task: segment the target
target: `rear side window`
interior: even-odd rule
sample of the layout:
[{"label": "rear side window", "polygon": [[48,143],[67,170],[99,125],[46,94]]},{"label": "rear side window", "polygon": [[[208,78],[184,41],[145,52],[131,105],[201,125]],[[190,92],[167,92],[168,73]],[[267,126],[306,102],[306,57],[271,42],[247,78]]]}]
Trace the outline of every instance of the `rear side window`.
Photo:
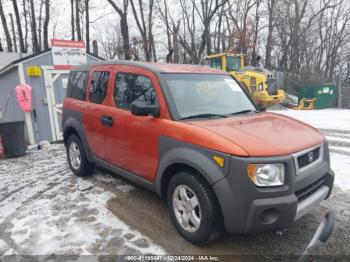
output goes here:
[{"label": "rear side window", "polygon": [[134,101],[138,101],[145,102],[150,105],[158,104],[156,95],[151,79],[147,77],[140,75],[135,74],[119,73],[116,78],[115,86],[114,91],[114,96],[115,102],[118,108],[130,110],[131,105]]},{"label": "rear side window", "polygon": [[85,100],[86,92],[86,88],[87,72],[76,72],[76,71],[70,73],[69,82],[67,90],[67,97],[69,97],[80,100]]},{"label": "rear side window", "polygon": [[94,72],[92,76],[90,87],[90,102],[98,104],[101,104],[105,98],[107,94],[109,77],[109,72]]}]

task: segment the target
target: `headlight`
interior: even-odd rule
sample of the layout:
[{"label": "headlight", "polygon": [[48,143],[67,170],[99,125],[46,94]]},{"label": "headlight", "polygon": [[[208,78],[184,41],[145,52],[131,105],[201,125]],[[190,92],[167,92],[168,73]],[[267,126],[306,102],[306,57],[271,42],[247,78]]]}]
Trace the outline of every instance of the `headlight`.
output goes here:
[{"label": "headlight", "polygon": [[255,185],[261,187],[265,187],[280,186],[284,184],[284,165],[282,164],[250,164],[247,168],[247,172],[250,179]]},{"label": "headlight", "polygon": [[263,83],[260,83],[258,86],[258,91],[263,91]]}]

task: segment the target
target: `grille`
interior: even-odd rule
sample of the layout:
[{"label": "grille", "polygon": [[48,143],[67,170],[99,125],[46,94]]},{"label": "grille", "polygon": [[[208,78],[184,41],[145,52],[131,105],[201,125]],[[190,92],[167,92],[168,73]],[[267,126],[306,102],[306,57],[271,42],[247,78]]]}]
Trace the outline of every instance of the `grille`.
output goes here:
[{"label": "grille", "polygon": [[324,183],[325,182],[325,178],[324,177],[320,179],[311,184],[304,188],[296,192],[295,194],[298,200],[301,201],[308,197],[309,196],[319,189]]},{"label": "grille", "polygon": [[312,163],[318,159],[319,157],[320,152],[320,148],[319,147],[302,155],[297,158],[297,160],[299,168],[302,168]]}]

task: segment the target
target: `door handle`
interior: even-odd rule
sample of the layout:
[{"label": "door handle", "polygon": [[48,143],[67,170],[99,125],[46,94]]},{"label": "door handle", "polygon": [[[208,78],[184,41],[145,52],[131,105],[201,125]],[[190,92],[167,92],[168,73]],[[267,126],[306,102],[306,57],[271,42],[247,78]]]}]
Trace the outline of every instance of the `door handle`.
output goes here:
[{"label": "door handle", "polygon": [[102,116],[101,119],[101,123],[104,125],[108,127],[112,127],[114,123],[113,118],[110,116]]}]

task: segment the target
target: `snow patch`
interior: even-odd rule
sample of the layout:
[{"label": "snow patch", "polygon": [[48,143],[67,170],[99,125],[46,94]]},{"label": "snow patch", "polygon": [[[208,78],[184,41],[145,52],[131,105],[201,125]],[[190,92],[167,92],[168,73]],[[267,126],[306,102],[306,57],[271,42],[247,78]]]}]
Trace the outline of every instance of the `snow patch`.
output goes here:
[{"label": "snow patch", "polygon": [[350,130],[350,109],[331,109],[309,110],[296,110],[288,109],[286,110],[271,110],[270,112],[278,113],[294,118],[298,120],[306,123],[317,128],[327,129],[331,129]]},{"label": "snow patch", "polygon": [[123,185],[118,185],[116,188],[121,191],[125,193],[129,193],[131,191],[135,189],[135,187],[131,185],[127,184]]},{"label": "snow patch", "polygon": [[334,170],[335,174],[335,185],[337,185],[341,190],[348,191],[350,192],[350,157],[344,155],[331,153],[330,158],[331,156],[331,168]]},{"label": "snow patch", "polygon": [[[163,248],[155,244],[148,238],[130,227],[107,209],[107,202],[116,195],[99,186],[96,176],[82,179],[73,175],[68,166],[63,145],[52,145],[48,149],[28,151],[24,157],[13,159],[8,159],[0,162],[0,235],[12,239],[16,247],[9,247],[0,237],[0,254],[4,255],[17,254],[16,246],[20,247],[21,255],[49,255],[53,254],[76,255],[91,254],[95,255],[150,254],[161,255],[167,253]],[[121,179],[108,178],[115,185],[126,192],[130,191],[133,187],[125,184]]]},{"label": "snow patch", "polygon": [[1,255],[6,252],[9,248],[9,247],[4,240],[0,239],[0,255]]}]

